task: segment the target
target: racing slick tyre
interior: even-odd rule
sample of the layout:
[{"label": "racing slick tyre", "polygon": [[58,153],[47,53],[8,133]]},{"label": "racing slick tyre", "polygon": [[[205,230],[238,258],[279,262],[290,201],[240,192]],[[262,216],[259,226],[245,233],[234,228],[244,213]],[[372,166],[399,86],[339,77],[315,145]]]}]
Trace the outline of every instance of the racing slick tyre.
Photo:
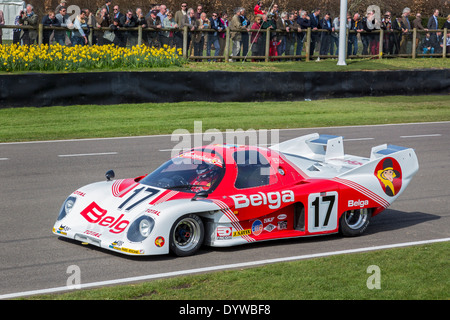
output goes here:
[{"label": "racing slick tyre", "polygon": [[372,214],[372,210],[368,208],[360,209],[350,210],[343,213],[340,219],[339,228],[341,233],[345,236],[360,236],[365,230],[369,224]]},{"label": "racing slick tyre", "polygon": [[170,234],[170,249],[172,253],[178,256],[188,256],[194,254],[201,246],[203,242],[204,238],[204,226],[202,220],[197,215],[193,214],[188,214],[183,216],[176,220],[171,229]]}]

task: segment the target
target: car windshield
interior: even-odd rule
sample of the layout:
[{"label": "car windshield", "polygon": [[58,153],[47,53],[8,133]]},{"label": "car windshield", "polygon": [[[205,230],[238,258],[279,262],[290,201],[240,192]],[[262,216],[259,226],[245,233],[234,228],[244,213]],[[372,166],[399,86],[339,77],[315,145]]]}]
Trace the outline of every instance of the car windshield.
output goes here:
[{"label": "car windshield", "polygon": [[168,161],[153,172],[140,181],[141,184],[168,189],[178,190],[186,192],[212,191],[220,182],[224,174],[225,169],[220,158],[215,155],[207,154],[200,152],[188,152],[181,155]]}]

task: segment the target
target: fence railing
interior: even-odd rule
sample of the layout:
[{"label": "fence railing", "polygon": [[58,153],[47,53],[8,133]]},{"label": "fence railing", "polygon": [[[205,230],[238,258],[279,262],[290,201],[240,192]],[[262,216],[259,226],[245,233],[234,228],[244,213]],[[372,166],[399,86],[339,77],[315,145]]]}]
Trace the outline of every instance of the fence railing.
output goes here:
[{"label": "fence railing", "polygon": [[[257,61],[295,60],[302,59],[308,61],[314,58],[337,58],[338,54],[330,54],[329,48],[324,52],[324,46],[336,47],[336,53],[338,42],[334,38],[338,37],[338,32],[330,32],[326,30],[313,30],[309,28],[305,30],[288,32],[284,30],[265,29],[244,31],[227,28],[220,35],[224,48],[219,55],[204,55],[205,46],[211,46],[208,36],[218,31],[211,29],[189,30],[187,26],[181,29],[151,28],[144,28],[140,26],[135,28],[120,28],[113,33],[132,35],[136,44],[161,45],[162,32],[169,32],[173,41],[169,44],[181,49],[184,58],[195,61],[209,59],[228,61],[247,59]],[[372,57],[376,58],[397,57],[406,57],[414,59],[418,57],[440,57],[445,58],[450,56],[450,36],[447,28],[435,30],[420,30],[414,29],[405,34],[400,31],[388,31],[381,29],[370,32],[358,32],[351,30],[346,31],[347,57],[352,58]],[[10,29],[33,30],[37,31],[36,44],[44,44],[44,31],[74,31],[75,29],[60,27],[51,27],[40,24],[36,26],[0,25],[0,29]],[[237,32],[245,36],[243,41],[248,41],[245,45],[248,49],[248,54],[232,55],[233,40],[230,35]],[[430,33],[438,43],[434,52],[429,53],[419,52],[425,33]],[[96,39],[106,32],[112,32],[111,28],[106,27],[100,28],[89,28],[88,45],[96,44]],[[281,55],[275,55],[271,42],[275,39],[283,45],[289,44],[289,51],[283,51]],[[203,44],[200,55],[195,55],[194,47],[197,42],[195,38],[199,33],[203,34],[203,40],[198,41]],[[353,50],[356,44],[358,51],[354,52],[349,52],[351,42]],[[310,49],[312,45],[316,47],[318,54]],[[359,49],[362,44],[363,49],[361,53]]]}]

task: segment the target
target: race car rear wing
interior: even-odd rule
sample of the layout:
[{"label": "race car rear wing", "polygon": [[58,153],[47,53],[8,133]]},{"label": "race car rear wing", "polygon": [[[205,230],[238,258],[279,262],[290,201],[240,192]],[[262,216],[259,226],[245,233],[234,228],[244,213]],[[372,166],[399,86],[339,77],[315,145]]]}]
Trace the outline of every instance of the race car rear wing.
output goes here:
[{"label": "race car rear wing", "polygon": [[389,157],[396,158],[405,168],[405,176],[411,177],[418,171],[418,163],[417,158],[413,149],[399,146],[385,144],[373,147],[370,153],[370,158],[353,155],[348,155],[344,153],[343,140],[343,136],[323,135],[315,133],[285,141],[269,148],[282,154],[290,161],[311,177],[323,178],[342,177],[340,178],[364,174],[373,173],[376,165],[382,158]]},{"label": "race car rear wing", "polygon": [[322,162],[326,162],[331,159],[336,158],[344,158],[343,138],[342,136],[324,135],[325,134],[320,135],[316,133],[311,134],[292,139],[270,147],[272,149],[276,151],[306,158]]},{"label": "race car rear wing", "polygon": [[400,146],[383,144],[383,145],[376,146],[372,148],[370,156],[370,160],[372,161],[385,156],[408,149],[409,148],[402,147]]}]

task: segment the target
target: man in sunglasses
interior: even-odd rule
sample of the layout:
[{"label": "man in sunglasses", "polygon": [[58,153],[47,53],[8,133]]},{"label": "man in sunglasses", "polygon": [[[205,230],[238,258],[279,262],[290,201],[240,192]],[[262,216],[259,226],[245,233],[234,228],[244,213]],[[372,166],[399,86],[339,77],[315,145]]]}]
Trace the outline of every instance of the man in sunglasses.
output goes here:
[{"label": "man in sunglasses", "polygon": [[[59,26],[64,27],[68,27],[68,24],[72,24],[71,23],[69,19],[69,15],[67,13],[67,8],[65,7],[60,7],[59,12],[57,12],[55,18],[58,20]],[[64,46],[66,41],[66,30],[55,30],[54,33],[54,37],[56,42],[60,44],[62,46]]]},{"label": "man in sunglasses", "polygon": [[212,32],[208,34],[207,56],[211,56],[211,46],[214,45],[215,52],[214,56],[218,56],[220,51],[219,36],[219,32],[221,32],[224,30],[224,26],[220,19],[219,18],[217,13],[213,13],[211,18],[210,21],[211,28],[215,30],[215,32]]},{"label": "man in sunglasses", "polygon": [[[187,2],[182,2],[180,10],[176,11],[174,19],[175,19],[175,21],[178,26],[182,26],[183,25],[184,17],[186,16],[187,12]],[[177,31],[175,32],[174,33],[174,43],[177,49],[183,47],[183,35],[182,31]]]},{"label": "man in sunglasses", "polygon": [[119,21],[119,26],[122,27],[123,27],[124,24],[126,19],[124,14],[120,12],[120,9],[118,5],[115,5],[113,11],[113,16],[112,18],[113,20],[116,19]]}]

